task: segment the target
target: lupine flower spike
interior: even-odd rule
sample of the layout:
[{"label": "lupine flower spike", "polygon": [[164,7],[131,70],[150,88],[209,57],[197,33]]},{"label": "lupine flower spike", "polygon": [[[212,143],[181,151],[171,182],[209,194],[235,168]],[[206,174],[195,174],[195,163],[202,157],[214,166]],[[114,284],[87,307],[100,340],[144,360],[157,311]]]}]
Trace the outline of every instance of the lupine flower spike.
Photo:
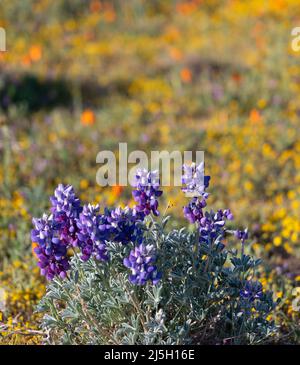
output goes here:
[{"label": "lupine flower spike", "polygon": [[131,274],[129,277],[130,283],[138,285],[144,285],[149,279],[155,286],[161,278],[161,273],[158,272],[155,263],[156,259],[153,245],[146,245],[141,244],[132,250],[131,251],[129,257],[125,258],[123,262],[126,267],[131,269]]},{"label": "lupine flower spike", "polygon": [[155,216],[159,216],[158,206],[158,202],[157,198],[162,195],[162,191],[159,189],[160,185],[159,180],[158,171],[149,172],[144,169],[137,169],[136,173],[134,185],[135,189],[132,194],[135,201],[139,204],[135,207],[137,211],[145,216],[149,215],[152,212]]}]

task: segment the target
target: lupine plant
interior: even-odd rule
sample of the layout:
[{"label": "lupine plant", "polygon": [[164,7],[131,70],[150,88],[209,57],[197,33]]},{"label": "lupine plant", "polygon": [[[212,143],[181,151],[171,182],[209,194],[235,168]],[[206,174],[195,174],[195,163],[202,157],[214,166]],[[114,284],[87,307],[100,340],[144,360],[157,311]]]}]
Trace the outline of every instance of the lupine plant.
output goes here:
[{"label": "lupine plant", "polygon": [[[268,317],[276,305],[272,300],[272,293],[264,290],[260,282],[255,279],[255,272],[261,261],[244,254],[249,232],[231,229],[233,216],[229,209],[214,211],[207,209],[209,177],[200,180],[199,172],[203,167],[186,166],[183,177],[184,192],[196,193],[182,210],[191,226],[178,229],[168,229],[169,216],[160,215],[158,199],[161,194],[158,173],[138,169],[133,194],[137,205],[132,208],[105,209],[101,214],[99,206],[86,205],[82,207],[71,186],[59,185],[51,199],[51,214],[33,220],[32,240],[38,245],[35,250],[41,272],[49,281],[46,292],[37,309],[44,313],[42,327],[47,335],[45,342],[53,344],[244,344],[267,343],[276,333],[276,327]],[[241,250],[230,249],[233,239],[240,242]]]}]

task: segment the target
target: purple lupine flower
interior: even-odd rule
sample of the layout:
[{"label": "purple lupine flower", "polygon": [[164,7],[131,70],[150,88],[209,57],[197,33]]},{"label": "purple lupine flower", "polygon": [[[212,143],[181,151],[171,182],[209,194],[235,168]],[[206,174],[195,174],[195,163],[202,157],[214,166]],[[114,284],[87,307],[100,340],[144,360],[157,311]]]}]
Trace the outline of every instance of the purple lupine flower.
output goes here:
[{"label": "purple lupine flower", "polygon": [[236,238],[237,238],[242,241],[243,244],[248,238],[248,229],[244,229],[246,230],[236,230],[234,234]]},{"label": "purple lupine flower", "polygon": [[136,223],[140,221],[142,217],[136,210],[126,207],[123,209],[119,207],[111,211],[110,216],[110,222],[113,230],[112,235],[113,233],[113,240],[120,243],[125,244],[132,242],[140,241],[141,237],[141,231],[138,227]]},{"label": "purple lupine flower", "polygon": [[50,197],[50,201],[52,206],[51,211],[53,215],[53,219],[60,224],[60,238],[70,245],[76,246],[77,242],[76,235],[77,230],[76,220],[82,210],[81,204],[79,198],[76,197],[73,187],[70,185],[65,186],[60,183],[56,189],[55,188],[54,196]]},{"label": "purple lupine flower", "polygon": [[130,283],[137,285],[145,285],[148,280],[152,282],[155,286],[158,283],[162,275],[157,271],[157,267],[154,265],[156,260],[154,249],[153,245],[146,245],[141,244],[132,249],[128,258],[123,259],[124,266],[131,270],[131,274],[129,277]]},{"label": "purple lupine flower", "polygon": [[64,278],[69,267],[69,260],[67,254],[67,245],[65,241],[60,239],[60,224],[54,221],[52,215],[48,216],[45,214],[40,218],[33,218],[34,229],[32,230],[31,235],[32,241],[39,245],[34,250],[38,259],[38,265],[41,270],[41,275],[46,276],[47,280],[52,280],[56,276]]},{"label": "purple lupine flower", "polygon": [[145,169],[138,169],[136,172],[134,187],[137,189],[132,191],[134,200],[139,204],[135,208],[137,212],[142,214],[143,216],[147,216],[152,212],[155,216],[159,215],[157,198],[162,195],[162,191],[159,190],[160,184],[159,180],[158,171],[149,172]]},{"label": "purple lupine flower", "polygon": [[[201,163],[197,166],[194,162],[189,166],[183,165],[185,173],[182,178],[182,182],[186,185],[182,190],[187,193],[193,196],[188,205],[183,208],[184,215],[190,223],[196,223],[197,227],[199,230],[199,242],[209,244],[219,237],[223,238],[225,234],[225,224],[227,220],[233,220],[233,215],[229,209],[223,210],[218,210],[216,213],[212,211],[206,212],[203,210],[207,205],[206,201],[209,196],[205,189],[209,186],[210,176],[204,176],[204,163]],[[224,244],[219,242],[220,249],[224,248]]]},{"label": "purple lupine flower", "polygon": [[244,287],[240,292],[240,297],[243,299],[250,300],[248,301],[252,302],[256,299],[261,299],[261,298],[263,294],[262,284],[260,282],[256,281],[246,281],[246,283]]},{"label": "purple lupine flower", "polygon": [[104,213],[99,215],[97,223],[98,230],[97,231],[98,240],[103,243],[107,241],[112,240],[112,236],[113,228],[111,224],[111,213],[109,209],[105,207],[104,212]]},{"label": "purple lupine flower", "polygon": [[92,255],[98,260],[106,261],[109,259],[106,245],[107,241],[119,242],[123,244],[126,244],[130,242],[139,242],[142,236],[141,233],[136,224],[141,218],[139,213],[129,207],[123,208],[117,208],[111,211],[106,208],[103,214],[99,214],[99,205],[94,206],[89,204],[90,205],[85,205],[76,222],[79,231],[76,234],[78,245],[82,254],[81,259],[86,262]]},{"label": "purple lupine flower", "polygon": [[233,216],[229,210],[218,210],[216,213],[212,211],[210,212],[205,212],[204,216],[199,221],[198,225],[200,236],[199,238],[200,242],[206,243],[208,244],[218,237],[224,237],[226,231],[225,226],[227,220],[232,220]]},{"label": "purple lupine flower", "polygon": [[182,177],[182,183],[186,185],[182,189],[182,191],[192,196],[192,198],[188,205],[183,208],[184,214],[190,223],[199,223],[204,216],[203,209],[206,205],[206,199],[208,198],[208,194],[205,191],[209,184],[210,176],[204,176],[204,163],[201,163],[197,166],[194,162],[189,166],[183,164],[184,174]]},{"label": "purple lupine flower", "polygon": [[106,247],[106,242],[105,242],[108,237],[110,230],[110,224],[104,225],[103,218],[99,213],[99,205],[94,205],[88,204],[83,207],[83,211],[79,215],[79,217],[76,222],[78,229],[76,236],[78,241],[78,245],[81,251],[81,259],[86,262],[92,255],[98,260],[107,261],[108,257]]},{"label": "purple lupine flower", "polygon": [[201,196],[205,195],[207,198],[207,193],[204,191],[209,187],[210,176],[204,176],[204,164],[202,161],[198,166],[193,162],[190,166],[186,165],[183,165],[184,174],[182,177],[182,183],[186,186],[182,188],[183,192],[190,194],[194,196]]},{"label": "purple lupine flower", "polygon": [[235,237],[239,239],[241,241],[241,245],[242,249],[241,250],[241,254],[244,255],[244,250],[245,242],[248,238],[248,230],[246,227],[246,229],[242,231],[243,230],[236,230],[234,233]]},{"label": "purple lupine flower", "polygon": [[206,205],[206,201],[203,197],[201,200],[197,197],[193,197],[189,203],[188,205],[183,208],[184,214],[184,215],[188,220],[191,223],[200,222],[200,221],[203,217],[204,216],[203,209]]},{"label": "purple lupine flower", "polygon": [[234,218],[234,217],[231,211],[229,210],[231,209],[225,209],[223,212],[224,215],[227,220],[233,220]]},{"label": "purple lupine flower", "polygon": [[59,216],[60,214],[64,214],[68,216],[68,217],[72,216],[77,215],[82,211],[82,207],[81,207],[79,198],[75,194],[73,187],[70,185],[64,186],[63,184],[59,184],[57,188],[56,188],[54,192],[54,196],[50,197],[50,199],[52,206],[51,211],[55,217],[55,215]]},{"label": "purple lupine flower", "polygon": [[31,234],[32,240],[39,245],[34,250],[38,258],[38,265],[41,269],[41,274],[45,276],[48,280],[52,280],[55,276],[66,277],[66,272],[69,268],[69,259],[67,255],[68,248],[76,244],[77,240],[76,236],[77,228],[76,220],[82,210],[79,199],[76,197],[72,186],[63,186],[61,183],[55,190],[54,195],[50,199],[52,205],[51,210],[52,214],[48,216],[44,214],[41,219],[33,218],[33,222],[34,228]]}]

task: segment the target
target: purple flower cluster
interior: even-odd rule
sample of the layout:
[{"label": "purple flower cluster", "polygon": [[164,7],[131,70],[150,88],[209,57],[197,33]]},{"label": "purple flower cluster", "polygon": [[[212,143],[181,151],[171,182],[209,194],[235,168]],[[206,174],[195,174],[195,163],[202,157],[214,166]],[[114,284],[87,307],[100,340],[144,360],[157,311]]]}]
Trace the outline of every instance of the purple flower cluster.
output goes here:
[{"label": "purple flower cluster", "polygon": [[136,285],[144,285],[147,281],[151,281],[155,285],[158,283],[162,275],[157,271],[157,267],[155,265],[156,258],[155,256],[154,247],[151,245],[146,245],[140,244],[133,249],[130,253],[129,257],[125,258],[123,262],[125,266],[131,270],[131,274],[129,277],[130,282]]},{"label": "purple flower cluster", "polygon": [[182,177],[182,182],[185,186],[182,189],[183,192],[190,194],[194,196],[200,196],[207,193],[205,193],[206,188],[208,188],[210,179],[210,176],[205,176],[204,173],[204,164],[203,162],[198,165],[197,166],[194,162],[189,166],[187,165],[183,165],[184,174]]},{"label": "purple flower cluster", "polygon": [[97,260],[108,261],[108,256],[106,251],[106,247],[105,240],[109,233],[110,229],[110,225],[105,223],[102,216],[99,213],[99,205],[93,206],[95,205],[88,204],[83,207],[83,210],[80,214],[77,224],[79,230],[77,234],[78,245],[81,250],[81,260],[86,261],[93,255]]},{"label": "purple flower cluster", "polygon": [[159,215],[157,198],[161,196],[163,191],[159,190],[160,186],[158,171],[150,172],[144,169],[138,169],[136,172],[135,180],[134,184],[135,190],[133,190],[133,197],[137,204],[135,208],[137,212],[145,216],[149,215],[152,212],[155,216]]},{"label": "purple flower cluster", "polygon": [[123,244],[127,244],[129,242],[139,242],[141,239],[141,232],[136,222],[142,221],[142,215],[137,212],[136,209],[132,209],[128,207],[123,208],[119,207],[111,211],[110,216],[110,222],[112,229],[113,239],[115,242],[119,242]]},{"label": "purple flower cluster", "polygon": [[53,216],[47,216],[45,213],[41,219],[33,218],[33,223],[36,228],[31,231],[31,239],[39,245],[34,250],[38,258],[38,265],[41,270],[41,275],[46,276],[47,280],[52,280],[56,275],[64,278],[69,267],[69,261],[67,255],[67,245],[64,240],[60,240],[60,225],[53,220]]},{"label": "purple flower cluster", "polygon": [[119,207],[111,211],[106,208],[103,214],[99,214],[99,205],[94,206],[89,204],[89,205],[84,206],[82,212],[77,220],[77,225],[79,230],[77,234],[78,244],[82,253],[82,260],[87,261],[92,255],[98,260],[107,261],[108,257],[106,247],[106,241],[112,241],[124,244],[131,242],[136,243],[140,237],[140,232],[136,223],[140,221],[140,216],[135,210],[128,207],[123,209]]},{"label": "purple flower cluster", "polygon": [[193,196],[188,205],[183,208],[184,215],[190,223],[196,224],[200,234],[199,239],[200,243],[206,243],[208,244],[219,236],[223,237],[225,232],[224,226],[227,220],[233,220],[233,215],[229,209],[223,210],[218,210],[216,213],[212,211],[206,212],[203,211],[207,204],[208,193],[205,191],[209,184],[210,176],[204,176],[204,164],[200,164],[199,167],[192,163],[191,167],[184,166],[185,174],[183,177],[183,181],[187,186],[182,190],[191,194],[195,193],[196,196]]},{"label": "purple flower cluster", "polygon": [[55,188],[54,196],[50,197],[50,201],[52,206],[51,211],[53,215],[53,219],[56,223],[60,224],[60,239],[66,243],[67,245],[71,244],[76,246],[76,237],[77,227],[76,222],[79,215],[82,210],[81,204],[79,198],[75,194],[73,187],[69,185],[65,186],[60,183],[56,189]]},{"label": "purple flower cluster", "polygon": [[200,222],[204,215],[203,210],[203,208],[207,205],[206,200],[205,198],[200,199],[197,197],[193,197],[187,206],[184,207],[183,212],[184,212],[184,216],[188,219],[189,222],[193,224],[193,223]]},{"label": "purple flower cluster", "polygon": [[67,251],[70,246],[75,246],[77,241],[76,234],[78,230],[76,222],[82,209],[80,201],[75,194],[72,186],[65,186],[60,184],[55,191],[53,196],[50,198],[51,204],[51,210],[52,214],[49,216],[45,215],[40,219],[33,219],[34,228],[31,235],[33,241],[39,245],[34,250],[38,258],[38,264],[41,269],[41,274],[45,276],[50,281],[54,276],[58,275],[62,277],[66,277],[66,272],[69,267],[69,260],[67,255]]},{"label": "purple flower cluster", "polygon": [[260,282],[248,281],[246,281],[246,283],[244,287],[240,292],[240,297],[249,301],[252,302],[256,299],[261,299],[263,294],[262,285]]},{"label": "purple flower cluster", "polygon": [[235,231],[235,235],[237,239],[238,238],[243,244],[248,238],[248,231],[246,228],[245,230],[241,231],[243,230],[239,230]]},{"label": "purple flower cluster", "polygon": [[205,191],[209,184],[210,176],[204,176],[204,164],[202,163],[198,166],[194,163],[192,163],[191,166],[183,165],[184,173],[182,177],[182,181],[185,186],[182,189],[183,192],[187,193],[192,196],[192,198],[187,206],[183,208],[184,215],[190,223],[195,223],[199,224],[200,220],[204,218],[204,214],[203,209],[207,205],[206,201],[209,195]]},{"label": "purple flower cluster", "polygon": [[50,280],[56,276],[65,277],[69,266],[68,248],[76,247],[80,250],[82,260],[86,261],[92,256],[101,261],[108,261],[107,242],[112,241],[124,244],[132,243],[139,245],[142,241],[142,232],[139,223],[150,213],[158,215],[157,209],[158,205],[156,198],[162,194],[159,188],[159,183],[156,173],[142,171],[137,173],[136,189],[134,195],[139,204],[132,209],[128,207],[123,209],[119,207],[112,210],[105,208],[104,213],[100,214],[98,205],[94,206],[89,204],[82,207],[80,201],[76,196],[72,186],[65,186],[61,184],[55,189],[54,196],[50,197],[51,205],[51,216],[44,215],[39,219],[33,218],[32,241],[38,244],[35,250],[38,260],[38,264],[41,269],[41,274],[45,276]]},{"label": "purple flower cluster", "polygon": [[200,238],[200,242],[209,243],[215,239],[220,236],[223,237],[225,232],[224,227],[227,220],[232,220],[233,216],[229,209],[225,210],[218,210],[215,214],[213,211],[209,212],[205,212],[204,217],[200,219],[199,226]]}]

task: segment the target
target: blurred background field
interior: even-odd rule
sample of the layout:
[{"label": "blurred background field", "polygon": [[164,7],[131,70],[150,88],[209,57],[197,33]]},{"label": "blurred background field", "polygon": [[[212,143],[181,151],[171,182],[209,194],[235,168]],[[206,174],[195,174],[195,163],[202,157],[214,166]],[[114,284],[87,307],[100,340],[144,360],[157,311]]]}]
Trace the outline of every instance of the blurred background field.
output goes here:
[{"label": "blurred background field", "polygon": [[[34,307],[44,292],[44,283],[38,274],[30,240],[31,218],[40,215],[47,207],[48,198],[58,183],[72,184],[84,202],[92,201],[115,207],[121,201],[132,205],[130,189],[120,187],[102,188],[96,184],[96,154],[102,150],[118,151],[118,142],[127,142],[129,150],[201,150],[205,151],[206,172],[212,176],[210,192],[214,208],[230,207],[240,227],[248,226],[251,233],[248,250],[263,258],[265,269],[260,274],[264,287],[273,289],[275,297],[282,300],[273,316],[281,329],[280,343],[298,343],[300,339],[300,315],[293,305],[300,294],[300,86],[300,54],[291,49],[291,30],[300,24],[300,4],[298,0],[257,1],[217,0],[154,1],[46,0],[9,0],[0,3],[0,26],[6,30],[7,52],[0,54],[0,343],[41,343]],[[169,212],[182,222],[182,207],[186,202],[179,189],[166,188],[170,206]]]}]

